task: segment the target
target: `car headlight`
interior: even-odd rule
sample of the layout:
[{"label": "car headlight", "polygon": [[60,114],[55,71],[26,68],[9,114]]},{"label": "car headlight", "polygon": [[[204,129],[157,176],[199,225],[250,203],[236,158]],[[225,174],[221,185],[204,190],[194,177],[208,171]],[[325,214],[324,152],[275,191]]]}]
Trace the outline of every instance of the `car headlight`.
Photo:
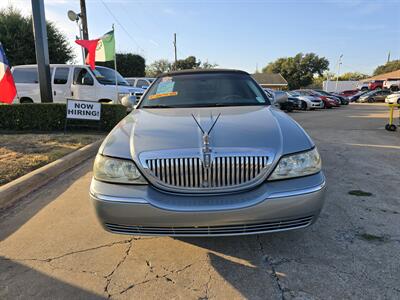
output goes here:
[{"label": "car headlight", "polygon": [[135,163],[129,160],[112,158],[108,157],[98,154],[95,159],[93,172],[95,179],[108,182],[130,184],[147,184],[146,179],[142,175],[136,166]]},{"label": "car headlight", "polygon": [[304,176],[313,174],[317,173],[321,171],[321,159],[319,154],[316,148],[312,149],[312,150],[305,152],[289,155],[282,157],[272,173],[267,180],[274,180],[285,179]]},{"label": "car headlight", "polygon": [[128,95],[130,95],[130,93],[118,93],[118,99],[120,102],[122,98]]}]

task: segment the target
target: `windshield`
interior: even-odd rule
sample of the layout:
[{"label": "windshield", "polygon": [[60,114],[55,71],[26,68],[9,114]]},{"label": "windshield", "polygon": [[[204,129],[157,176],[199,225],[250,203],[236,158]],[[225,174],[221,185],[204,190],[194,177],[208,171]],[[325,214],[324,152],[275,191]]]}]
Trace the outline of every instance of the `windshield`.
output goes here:
[{"label": "windshield", "polygon": [[92,71],[96,78],[101,84],[108,85],[114,85],[116,84],[115,79],[117,79],[118,83],[118,85],[125,86],[129,86],[129,83],[117,72],[115,72],[115,70],[103,67],[96,67],[94,71],[93,69]]},{"label": "windshield", "polygon": [[318,92],[318,93],[326,96],[330,96],[332,95],[324,91],[320,90],[317,90],[319,91],[315,91]]},{"label": "windshield", "polygon": [[293,91],[291,91],[287,92],[288,95],[293,97],[297,97],[302,96],[298,93]]},{"label": "windshield", "polygon": [[369,91],[364,94],[361,95],[365,96],[368,96],[376,93],[378,91],[372,90],[374,91]]},{"label": "windshield", "polygon": [[266,95],[248,74],[222,73],[199,73],[197,74],[180,74],[175,76],[158,78],[153,84],[141,103],[139,108],[197,107],[220,106],[270,105],[270,103]]}]

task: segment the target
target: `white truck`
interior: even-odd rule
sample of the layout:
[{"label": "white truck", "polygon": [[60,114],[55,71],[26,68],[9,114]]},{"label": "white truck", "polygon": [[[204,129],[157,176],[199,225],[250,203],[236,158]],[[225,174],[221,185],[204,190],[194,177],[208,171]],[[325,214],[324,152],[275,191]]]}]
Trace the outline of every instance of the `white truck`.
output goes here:
[{"label": "white truck", "polygon": [[392,91],[399,91],[400,89],[400,78],[388,78],[388,79],[384,81],[383,86],[384,89],[390,89]]},{"label": "white truck", "polygon": [[354,90],[359,89],[359,81],[340,81],[336,82],[336,80],[326,80],[328,81],[323,81],[323,90],[326,92],[335,92],[339,93],[346,90]]},{"label": "white truck", "polygon": [[[50,69],[51,83],[54,103],[65,103],[67,99],[85,100],[106,103],[119,103],[124,96],[130,95],[143,94],[144,90],[140,88],[133,88],[119,73],[112,69],[105,67],[96,66],[95,70],[91,70],[89,66],[83,65],[51,64]],[[37,65],[22,65],[12,67],[12,72],[17,90],[17,95],[13,103],[37,103],[41,102]],[[118,85],[114,84],[117,80]]]}]

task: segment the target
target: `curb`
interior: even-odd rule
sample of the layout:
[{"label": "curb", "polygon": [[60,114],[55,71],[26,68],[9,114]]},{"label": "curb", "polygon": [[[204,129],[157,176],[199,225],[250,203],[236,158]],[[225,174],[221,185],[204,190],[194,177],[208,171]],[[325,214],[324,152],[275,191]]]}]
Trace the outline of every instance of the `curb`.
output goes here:
[{"label": "curb", "polygon": [[14,203],[21,198],[29,194],[43,186],[56,177],[66,171],[74,167],[86,159],[90,158],[96,154],[103,140],[100,140],[85,146],[61,158],[42,167],[20,177],[0,187],[0,209],[7,207]]}]

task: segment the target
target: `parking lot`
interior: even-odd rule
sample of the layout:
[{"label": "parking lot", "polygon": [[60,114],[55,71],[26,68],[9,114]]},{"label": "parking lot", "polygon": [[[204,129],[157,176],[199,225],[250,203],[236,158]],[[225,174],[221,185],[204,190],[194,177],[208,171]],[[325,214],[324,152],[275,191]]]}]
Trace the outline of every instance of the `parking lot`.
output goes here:
[{"label": "parking lot", "polygon": [[318,221],[311,227],[303,230],[265,235],[222,238],[180,238],[124,236],[107,233],[98,224],[88,198],[92,161],[88,161],[34,193],[15,206],[0,213],[0,299],[55,298],[83,299],[98,298],[147,299],[151,298],[214,299],[334,299],[352,298],[359,299],[400,299],[400,184],[400,132],[386,132],[384,126],[387,122],[387,107],[382,104],[352,104],[338,109],[308,112],[298,111],[289,114],[300,123],[312,137],[321,153],[328,186],[325,206]]}]

